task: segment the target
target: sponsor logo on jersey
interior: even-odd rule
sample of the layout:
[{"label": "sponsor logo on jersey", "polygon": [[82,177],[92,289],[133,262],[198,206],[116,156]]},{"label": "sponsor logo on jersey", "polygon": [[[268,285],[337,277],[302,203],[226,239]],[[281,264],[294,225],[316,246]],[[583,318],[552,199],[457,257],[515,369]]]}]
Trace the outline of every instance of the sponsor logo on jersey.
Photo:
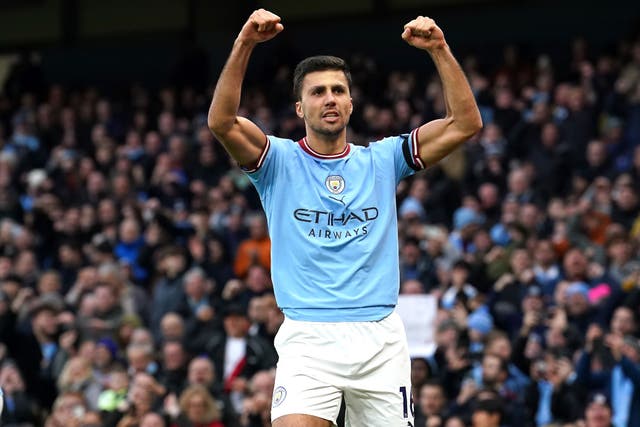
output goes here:
[{"label": "sponsor logo on jersey", "polygon": [[[368,208],[356,209],[351,211],[345,210],[338,215],[333,212],[313,209],[299,208],[293,212],[294,219],[300,222],[315,225],[306,232],[308,237],[324,239],[349,239],[354,237],[367,235],[369,231],[367,227],[379,217],[379,210],[375,207],[366,207]],[[351,229],[345,229],[346,226]]]},{"label": "sponsor logo on jersey", "polygon": [[298,208],[293,212],[294,218],[298,221],[330,226],[339,225],[345,226],[351,223],[365,223],[376,220],[378,218],[379,212],[376,207],[369,207],[365,208],[342,212],[339,216],[332,212],[312,209]]},{"label": "sponsor logo on jersey", "polygon": [[325,183],[326,188],[333,194],[338,194],[342,193],[345,187],[345,182],[342,176],[338,175],[331,175],[326,178]]}]

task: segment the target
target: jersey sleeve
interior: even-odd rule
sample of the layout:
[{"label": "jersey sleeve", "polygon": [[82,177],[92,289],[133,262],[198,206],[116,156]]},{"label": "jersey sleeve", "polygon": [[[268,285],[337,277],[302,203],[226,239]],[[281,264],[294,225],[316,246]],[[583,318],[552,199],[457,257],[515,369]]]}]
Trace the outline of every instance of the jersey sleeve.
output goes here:
[{"label": "jersey sleeve", "polygon": [[417,128],[408,134],[403,134],[396,136],[389,137],[372,144],[374,148],[385,152],[384,158],[393,158],[396,178],[396,182],[425,168],[425,166],[419,155],[417,136]]},{"label": "jersey sleeve", "polygon": [[283,170],[282,166],[288,149],[292,145],[291,141],[271,136],[267,136],[266,144],[256,165],[251,169],[243,169],[256,188],[263,202],[268,202],[268,197],[277,180],[277,174]]},{"label": "jersey sleeve", "polygon": [[403,152],[403,156],[408,166],[415,171],[419,171],[425,169],[427,165],[425,165],[420,156],[419,148],[418,133],[418,127],[409,134],[402,135],[403,139],[402,148]]}]

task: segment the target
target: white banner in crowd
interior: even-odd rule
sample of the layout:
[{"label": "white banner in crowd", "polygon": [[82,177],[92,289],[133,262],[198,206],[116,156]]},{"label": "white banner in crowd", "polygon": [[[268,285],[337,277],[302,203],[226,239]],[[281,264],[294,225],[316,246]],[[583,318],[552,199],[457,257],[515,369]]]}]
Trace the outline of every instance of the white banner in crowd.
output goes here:
[{"label": "white banner in crowd", "polygon": [[396,309],[402,320],[406,330],[410,355],[412,357],[427,357],[432,356],[436,349],[435,336],[435,328],[437,309],[437,299],[430,295],[400,295]]}]

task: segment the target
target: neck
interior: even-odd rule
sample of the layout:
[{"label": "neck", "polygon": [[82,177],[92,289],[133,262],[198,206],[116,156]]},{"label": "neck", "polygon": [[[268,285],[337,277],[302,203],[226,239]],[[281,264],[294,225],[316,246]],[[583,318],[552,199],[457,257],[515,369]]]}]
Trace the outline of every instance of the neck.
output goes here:
[{"label": "neck", "polygon": [[311,149],[320,154],[327,155],[342,153],[347,145],[346,134],[346,129],[335,135],[326,135],[315,132],[308,128],[307,129],[307,134],[306,139],[307,143]]}]

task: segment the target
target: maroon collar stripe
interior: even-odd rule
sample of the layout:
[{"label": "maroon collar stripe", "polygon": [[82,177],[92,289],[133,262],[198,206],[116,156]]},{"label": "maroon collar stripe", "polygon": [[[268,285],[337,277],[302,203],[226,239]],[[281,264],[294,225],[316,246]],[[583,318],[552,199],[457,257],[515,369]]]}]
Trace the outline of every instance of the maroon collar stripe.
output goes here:
[{"label": "maroon collar stripe", "polygon": [[299,145],[305,152],[314,157],[322,159],[337,159],[345,157],[349,154],[350,150],[350,144],[347,144],[345,148],[341,153],[333,154],[322,154],[317,152],[310,147],[307,141],[306,136],[304,138],[298,141]]}]

